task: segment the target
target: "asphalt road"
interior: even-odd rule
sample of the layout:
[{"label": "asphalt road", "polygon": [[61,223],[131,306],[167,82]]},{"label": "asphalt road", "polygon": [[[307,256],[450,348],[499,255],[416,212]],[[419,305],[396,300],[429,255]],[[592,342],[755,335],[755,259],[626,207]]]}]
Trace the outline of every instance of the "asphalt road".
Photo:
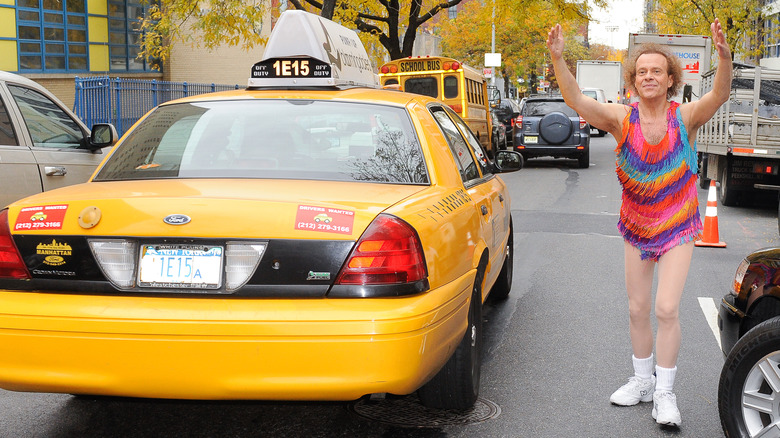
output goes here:
[{"label": "asphalt road", "polygon": [[[17,393],[0,390],[0,438],[11,437],[485,437],[722,437],[717,408],[717,384],[723,360],[713,328],[716,305],[725,293],[743,256],[756,249],[778,244],[777,203],[772,199],[759,206],[733,208],[718,206],[720,236],[728,248],[696,248],[681,307],[682,342],[675,388],[684,424],[680,429],[662,429],[651,418],[651,404],[620,408],[609,404],[609,395],[632,374],[626,298],[623,285],[622,242],[615,227],[621,194],[614,172],[614,138],[593,138],[590,168],[577,170],[575,161],[544,159],[530,160],[522,171],[503,177],[511,188],[515,241],[514,290],[504,302],[488,302],[484,314],[485,344],[480,404],[471,414],[459,415],[426,411],[411,397],[392,397],[374,402],[344,403],[208,402],[80,398],[67,395]],[[701,212],[706,204],[707,190],[700,189]]]}]

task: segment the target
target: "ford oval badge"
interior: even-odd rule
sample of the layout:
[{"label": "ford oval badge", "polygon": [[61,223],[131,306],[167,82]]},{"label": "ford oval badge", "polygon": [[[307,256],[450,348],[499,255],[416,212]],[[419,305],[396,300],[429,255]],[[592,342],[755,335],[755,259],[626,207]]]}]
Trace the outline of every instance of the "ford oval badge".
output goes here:
[{"label": "ford oval badge", "polygon": [[183,225],[188,223],[192,220],[189,216],[182,214],[172,214],[167,216],[163,220],[164,222],[171,225]]}]

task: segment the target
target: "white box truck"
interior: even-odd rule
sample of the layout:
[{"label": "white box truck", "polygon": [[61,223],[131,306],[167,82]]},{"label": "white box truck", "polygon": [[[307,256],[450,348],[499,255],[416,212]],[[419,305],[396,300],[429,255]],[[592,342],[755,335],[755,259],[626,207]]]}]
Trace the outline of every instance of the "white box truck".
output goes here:
[{"label": "white box truck", "polygon": [[623,92],[622,64],[617,61],[587,60],[578,60],[576,68],[576,78],[580,89],[588,88],[603,89],[608,102],[618,103],[622,102]]},{"label": "white box truck", "polygon": [[[760,194],[768,189],[780,192],[780,71],[766,68],[735,63],[729,99],[725,102],[711,119],[697,133],[697,143],[700,165],[700,183],[703,188],[713,179],[718,181],[718,199],[721,204],[728,206],[751,200],[748,194]],[[704,74],[703,83],[705,92],[713,87],[715,69]]]},{"label": "white box truck", "polygon": [[[623,85],[623,76],[622,63],[615,61],[589,60],[578,60],[576,67],[576,77],[578,85],[583,93],[600,101],[604,101],[616,103],[622,103],[624,90]],[[598,136],[604,136],[606,132],[598,129]]]},{"label": "white box truck", "polygon": [[[650,42],[669,46],[680,60],[683,71],[683,86],[673,100],[680,102],[698,100],[702,95],[702,75],[710,69],[711,51],[711,37],[700,35],[677,35],[630,33],[628,47],[628,57],[630,58],[636,46]],[[631,98],[632,102],[637,99]]]}]

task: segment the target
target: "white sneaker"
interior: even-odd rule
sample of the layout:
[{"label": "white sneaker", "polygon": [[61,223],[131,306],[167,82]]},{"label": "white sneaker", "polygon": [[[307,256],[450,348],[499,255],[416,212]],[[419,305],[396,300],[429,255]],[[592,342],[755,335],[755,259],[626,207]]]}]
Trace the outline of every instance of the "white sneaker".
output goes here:
[{"label": "white sneaker", "polygon": [[653,396],[656,378],[652,375],[650,379],[643,379],[633,375],[626,384],[622,386],[611,395],[610,402],[616,405],[625,406],[632,406],[641,402],[649,402],[653,400]]},{"label": "white sneaker", "polygon": [[653,394],[653,405],[652,415],[658,424],[680,427],[681,423],[681,416],[677,406],[675,394],[669,391],[658,391]]}]

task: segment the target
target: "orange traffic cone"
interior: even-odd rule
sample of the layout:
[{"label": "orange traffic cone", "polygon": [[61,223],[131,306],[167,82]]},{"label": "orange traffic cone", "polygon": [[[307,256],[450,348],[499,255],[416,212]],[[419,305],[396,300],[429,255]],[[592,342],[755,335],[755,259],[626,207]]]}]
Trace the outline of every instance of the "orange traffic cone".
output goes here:
[{"label": "orange traffic cone", "polygon": [[696,241],[694,246],[701,246],[725,248],[727,243],[720,241],[719,237],[717,211],[717,201],[716,184],[715,180],[711,180],[708,195],[702,240]]}]

